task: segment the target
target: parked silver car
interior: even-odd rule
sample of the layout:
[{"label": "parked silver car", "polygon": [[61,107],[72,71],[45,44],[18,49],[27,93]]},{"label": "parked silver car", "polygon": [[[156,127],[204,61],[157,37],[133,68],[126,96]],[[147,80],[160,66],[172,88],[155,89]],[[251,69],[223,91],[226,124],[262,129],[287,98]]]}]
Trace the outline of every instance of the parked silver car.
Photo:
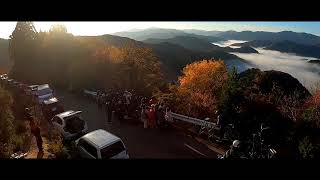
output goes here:
[{"label": "parked silver car", "polygon": [[52,119],[52,123],[54,127],[58,130],[65,140],[72,141],[85,134],[88,132],[88,128],[87,123],[82,117],[81,115],[82,111],[76,111],[71,110],[55,115]]}]

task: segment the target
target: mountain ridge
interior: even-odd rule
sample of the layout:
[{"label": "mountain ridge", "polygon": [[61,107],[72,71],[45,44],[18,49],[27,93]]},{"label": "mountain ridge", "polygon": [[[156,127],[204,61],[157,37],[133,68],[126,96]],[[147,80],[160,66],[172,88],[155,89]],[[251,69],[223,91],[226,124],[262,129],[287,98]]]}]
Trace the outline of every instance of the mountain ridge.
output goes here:
[{"label": "mountain ridge", "polygon": [[[187,29],[181,30],[173,29],[153,28],[152,31],[157,31],[159,34],[161,31],[162,37],[157,37],[158,34],[146,33],[151,31],[150,29],[142,30],[141,31],[129,34],[125,31],[114,33],[114,35],[126,36],[135,39],[135,36],[139,36],[138,40],[145,40],[149,38],[160,38],[165,39],[180,35],[188,35],[193,34],[205,36],[212,36],[223,39],[228,40],[245,40],[249,41],[256,40],[265,40],[278,41],[289,40],[300,44],[311,45],[320,45],[320,37],[316,35],[309,33],[301,32],[287,31],[289,30],[276,32],[260,31],[236,31],[232,30],[228,31],[209,31],[193,29]],[[141,38],[144,33],[145,37]],[[176,32],[173,35],[172,32]],[[140,35],[134,35],[135,33]]]}]

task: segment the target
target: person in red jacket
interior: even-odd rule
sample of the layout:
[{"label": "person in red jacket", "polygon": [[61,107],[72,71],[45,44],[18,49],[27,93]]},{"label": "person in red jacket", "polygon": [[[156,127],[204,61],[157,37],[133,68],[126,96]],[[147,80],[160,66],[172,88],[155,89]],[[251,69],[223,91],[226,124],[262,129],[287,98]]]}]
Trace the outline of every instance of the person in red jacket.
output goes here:
[{"label": "person in red jacket", "polygon": [[148,114],[147,112],[149,122],[148,125],[150,125],[151,128],[155,128],[156,126],[156,115],[155,106],[156,105],[152,104],[150,109],[148,110]]}]

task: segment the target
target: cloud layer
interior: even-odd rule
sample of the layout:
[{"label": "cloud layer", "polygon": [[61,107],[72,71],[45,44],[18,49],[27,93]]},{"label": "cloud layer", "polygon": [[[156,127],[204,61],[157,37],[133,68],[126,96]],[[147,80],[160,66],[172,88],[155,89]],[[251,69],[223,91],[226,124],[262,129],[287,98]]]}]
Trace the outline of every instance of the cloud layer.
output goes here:
[{"label": "cloud layer", "polygon": [[[320,88],[320,66],[315,64],[307,63],[307,60],[311,60],[316,58],[299,56],[292,54],[284,53],[278,52],[280,51],[265,50],[261,48],[255,48],[260,54],[236,53],[231,53],[245,60],[245,63],[238,60],[234,60],[227,62],[227,66],[236,65],[239,71],[243,71],[249,68],[254,68],[252,67],[258,68],[262,70],[275,70],[284,72],[288,73],[299,80],[304,86],[312,92]],[[220,42],[220,44],[225,45],[230,44],[230,40],[224,44]]]}]

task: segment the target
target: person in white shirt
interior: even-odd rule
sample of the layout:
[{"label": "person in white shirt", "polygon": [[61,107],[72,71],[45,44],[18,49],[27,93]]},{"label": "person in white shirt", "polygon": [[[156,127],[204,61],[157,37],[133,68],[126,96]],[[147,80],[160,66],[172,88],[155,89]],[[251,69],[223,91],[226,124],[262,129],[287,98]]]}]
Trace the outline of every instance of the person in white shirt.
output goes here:
[{"label": "person in white shirt", "polygon": [[168,106],[166,109],[165,116],[165,120],[168,122],[173,122],[173,119],[171,110]]},{"label": "person in white shirt", "polygon": [[132,95],[130,92],[126,91],[125,91],[123,96],[124,96],[126,100],[125,104],[128,104],[129,106],[130,102]]}]

